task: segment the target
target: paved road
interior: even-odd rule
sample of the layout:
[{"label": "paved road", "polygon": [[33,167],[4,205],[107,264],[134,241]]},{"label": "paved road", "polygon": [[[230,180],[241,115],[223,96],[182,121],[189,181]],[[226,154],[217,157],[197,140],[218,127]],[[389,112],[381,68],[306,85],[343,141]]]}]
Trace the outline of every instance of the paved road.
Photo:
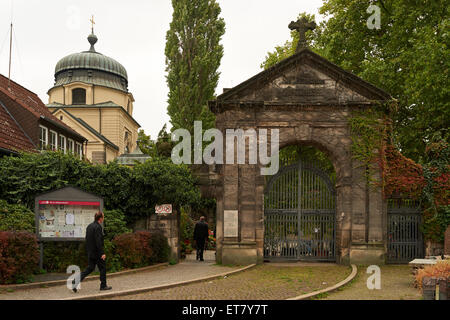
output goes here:
[{"label": "paved road", "polygon": [[[161,269],[120,276],[108,279],[108,285],[111,285],[115,291],[128,290],[168,284],[195,279],[207,276],[210,276],[239,269],[239,267],[217,266],[211,256],[203,262],[190,258],[179,264],[172,266],[168,266]],[[35,300],[54,300],[75,297],[78,295],[88,295],[100,293],[99,286],[100,282],[95,280],[81,283],[81,289],[75,294],[64,285],[46,288],[39,288],[23,290],[19,290],[12,292],[0,292],[0,300],[22,300],[26,299]]]}]

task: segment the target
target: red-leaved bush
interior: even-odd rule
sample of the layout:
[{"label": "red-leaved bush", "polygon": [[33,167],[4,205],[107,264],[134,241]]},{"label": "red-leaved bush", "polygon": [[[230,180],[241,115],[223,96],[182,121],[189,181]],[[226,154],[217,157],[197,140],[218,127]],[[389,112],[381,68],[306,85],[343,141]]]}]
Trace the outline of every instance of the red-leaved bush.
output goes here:
[{"label": "red-leaved bush", "polygon": [[7,284],[27,281],[36,269],[39,261],[39,250],[36,236],[34,234],[27,232],[5,231],[0,233],[0,284]]},{"label": "red-leaved bush", "polygon": [[422,289],[422,281],[424,277],[446,278],[450,278],[450,260],[441,260],[436,263],[436,264],[431,266],[427,266],[423,269],[418,270],[418,271],[415,277],[415,286],[421,289]]},{"label": "red-leaved bush", "polygon": [[153,251],[151,247],[151,236],[150,232],[146,231],[140,231],[133,233],[128,233],[116,236],[113,241],[115,246],[116,252],[120,257],[121,262],[123,267],[128,268],[136,268],[144,266],[151,264],[151,260]]}]

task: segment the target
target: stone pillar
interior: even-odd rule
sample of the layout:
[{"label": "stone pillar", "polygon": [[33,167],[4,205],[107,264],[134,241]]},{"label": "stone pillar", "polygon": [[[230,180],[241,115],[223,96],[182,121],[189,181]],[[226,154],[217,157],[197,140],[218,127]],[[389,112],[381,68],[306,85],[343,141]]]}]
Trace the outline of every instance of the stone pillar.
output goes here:
[{"label": "stone pillar", "polygon": [[336,250],[337,262],[343,264],[350,264],[351,231],[352,225],[351,223],[352,213],[351,199],[352,195],[352,188],[350,182],[352,177],[345,177],[341,178],[338,176],[336,188]]},{"label": "stone pillar", "polygon": [[222,264],[222,251],[224,238],[223,235],[223,227],[224,199],[223,195],[224,193],[224,189],[222,183],[216,187],[216,229],[216,263]]},{"label": "stone pillar", "polygon": [[[384,264],[386,248],[384,242],[383,218],[385,220],[384,205],[381,189],[368,184],[365,174],[365,168],[355,160],[353,164],[352,181],[352,240],[350,252],[350,262],[357,264]],[[381,179],[378,171],[372,179]]]},{"label": "stone pillar", "polygon": [[264,181],[264,177],[260,175],[259,168],[257,168],[258,172],[256,173],[255,188],[255,236],[257,255],[257,263],[263,263],[264,259],[264,253],[263,249],[264,243]]},{"label": "stone pillar", "polygon": [[352,171],[352,209],[351,213],[352,229],[352,238],[351,236],[352,243],[364,243],[366,236],[366,184],[364,176],[364,168],[358,163],[354,163]]},{"label": "stone pillar", "polygon": [[168,239],[168,243],[170,247],[170,254],[169,259],[175,260],[177,262],[179,261],[181,250],[180,252],[179,237],[179,215],[176,210],[172,210],[174,211],[166,216],[152,214],[147,220],[146,229],[152,233],[161,232]]}]

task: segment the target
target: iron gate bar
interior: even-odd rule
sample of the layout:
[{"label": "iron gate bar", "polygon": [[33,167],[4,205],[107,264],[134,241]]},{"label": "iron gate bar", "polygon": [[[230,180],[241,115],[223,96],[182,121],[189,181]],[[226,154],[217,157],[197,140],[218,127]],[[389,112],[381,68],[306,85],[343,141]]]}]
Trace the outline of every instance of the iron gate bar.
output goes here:
[{"label": "iron gate bar", "polygon": [[407,263],[416,258],[422,258],[424,254],[423,245],[423,237],[420,230],[421,218],[420,202],[409,199],[401,198],[396,198],[392,199],[388,199],[388,248],[387,263]]},{"label": "iron gate bar", "polygon": [[285,166],[269,180],[265,193],[265,230],[264,253],[265,258],[274,259],[316,260],[335,261],[335,213],[335,190],[330,178],[324,171],[312,164],[300,161],[296,163]]}]

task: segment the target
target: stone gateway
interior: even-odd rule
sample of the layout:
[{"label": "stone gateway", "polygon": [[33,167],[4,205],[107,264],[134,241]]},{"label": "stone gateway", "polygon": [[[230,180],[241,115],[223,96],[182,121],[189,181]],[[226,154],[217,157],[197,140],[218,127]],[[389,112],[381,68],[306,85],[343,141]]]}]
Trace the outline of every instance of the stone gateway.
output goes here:
[{"label": "stone gateway", "polygon": [[[335,181],[323,189],[333,197],[328,207],[322,207],[332,218],[326,218],[328,233],[319,230],[323,223],[311,229],[322,239],[315,242],[321,246],[314,257],[319,257],[326,249],[326,255],[339,263],[384,264],[387,247],[387,208],[381,190],[367,186],[363,167],[352,157],[351,150],[352,141],[348,122],[353,111],[366,110],[392,99],[389,94],[342,69],[305,47],[300,47],[294,55],[231,89],[226,89],[216,100],[209,103],[209,107],[216,114],[216,127],[225,135],[226,129],[269,129],[279,129],[279,149],[292,145],[302,145],[313,146],[326,154],[332,163],[336,174]],[[265,208],[265,195],[268,191],[268,186],[260,171],[262,164],[248,164],[248,151],[245,164],[223,164],[214,166],[215,189],[217,204],[217,261],[224,264],[239,264],[262,263],[267,256],[267,241],[265,246],[265,227],[270,216],[269,208]],[[237,212],[237,235],[229,231],[229,212]],[[303,200],[299,200],[291,209],[297,214]],[[328,179],[316,173],[318,183],[328,183]],[[300,241],[302,231],[291,233]],[[301,258],[305,255],[298,250],[294,257]],[[372,178],[379,179],[379,172]],[[298,214],[304,216],[306,212]]]}]

